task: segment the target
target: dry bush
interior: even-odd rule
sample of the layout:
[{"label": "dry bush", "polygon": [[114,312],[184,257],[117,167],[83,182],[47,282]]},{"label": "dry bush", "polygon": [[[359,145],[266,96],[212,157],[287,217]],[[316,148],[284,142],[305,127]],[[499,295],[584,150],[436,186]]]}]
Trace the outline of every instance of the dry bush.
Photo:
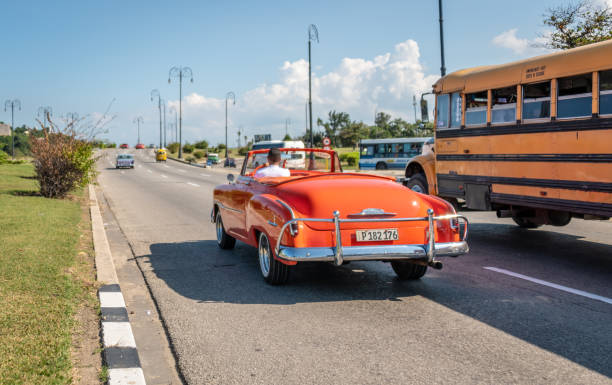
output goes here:
[{"label": "dry bush", "polygon": [[61,198],[76,187],[83,187],[92,181],[95,177],[95,164],[96,160],[93,155],[93,148],[90,139],[94,137],[94,127],[88,127],[84,129],[77,128],[74,120],[63,128],[59,128],[50,120],[50,116],[46,116],[50,126],[46,127],[41,123],[44,136],[40,138],[30,138],[32,151],[37,179],[40,185],[40,192],[42,196],[53,198]]}]

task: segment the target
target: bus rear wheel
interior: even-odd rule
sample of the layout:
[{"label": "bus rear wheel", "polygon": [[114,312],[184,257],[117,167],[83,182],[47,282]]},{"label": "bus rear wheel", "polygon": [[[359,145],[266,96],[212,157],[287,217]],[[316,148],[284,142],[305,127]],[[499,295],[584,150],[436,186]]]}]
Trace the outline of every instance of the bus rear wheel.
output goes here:
[{"label": "bus rear wheel", "polygon": [[416,192],[424,194],[428,194],[428,184],[425,175],[421,173],[418,173],[411,176],[410,178],[406,183],[406,187],[407,187]]},{"label": "bus rear wheel", "polygon": [[376,169],[379,170],[386,170],[387,168],[387,167],[386,163],[382,162],[378,162],[376,165]]}]

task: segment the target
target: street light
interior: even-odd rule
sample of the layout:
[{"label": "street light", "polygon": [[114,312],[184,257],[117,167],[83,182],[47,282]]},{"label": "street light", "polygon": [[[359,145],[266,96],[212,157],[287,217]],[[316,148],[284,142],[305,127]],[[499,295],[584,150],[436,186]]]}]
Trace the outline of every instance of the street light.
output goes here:
[{"label": "street light", "polygon": [[172,105],[169,109],[169,113],[174,113],[175,119],[174,128],[175,132],[174,141],[177,142],[178,140],[177,130],[178,128],[178,115],[175,107],[173,106]]},{"label": "street light", "polygon": [[47,127],[46,126],[49,121],[48,119],[52,114],[52,108],[49,106],[40,106],[38,110],[38,116],[42,116],[43,118],[43,127]]},{"label": "street light", "polygon": [[446,72],[445,63],[444,52],[443,31],[443,19],[442,4],[442,0],[438,0],[439,6],[439,12],[440,34],[440,38],[441,60],[441,77],[445,76]]},{"label": "street light", "polygon": [[228,155],[228,105],[227,103],[229,98],[231,98],[233,102],[233,105],[235,105],[235,94],[231,91],[226,94],[225,103],[225,138],[226,152],[225,157],[227,161]]},{"label": "street light", "polygon": [[193,77],[191,68],[178,66],[179,67],[172,67],[169,71],[169,75],[168,82],[170,85],[172,76],[179,79],[179,153],[178,155],[180,159],[182,156],[182,81],[183,77],[189,77],[192,84],[193,82]]},{"label": "street light", "polygon": [[162,103],[163,111],[163,130],[164,134],[163,136],[164,138],[163,140],[164,146],[162,147],[166,148],[167,146],[167,136],[166,117],[166,104],[164,100],[162,100],[161,103]]},{"label": "street light", "polygon": [[137,116],[139,117],[134,118],[133,123],[137,123],[138,129],[138,139],[137,144],[139,144],[141,143],[140,136],[140,124],[143,124],[143,117],[141,116]]},{"label": "street light", "polygon": [[12,99],[14,100],[6,100],[5,103],[5,110],[6,112],[9,107],[11,110],[11,135],[12,145],[11,154],[13,161],[14,159],[14,136],[15,138],[14,129],[14,110],[16,106],[20,111],[21,109],[21,105],[20,100],[16,99]]},{"label": "street light", "polygon": [[154,101],[154,98],[158,97],[157,98],[159,113],[159,117],[160,137],[160,149],[163,148],[162,137],[162,114],[161,103],[162,103],[159,91],[157,89],[153,89],[151,92],[151,101]]},{"label": "street light", "polygon": [[315,24],[311,24],[308,29],[308,54],[309,76],[309,101],[308,99],[309,107],[309,112],[310,134],[310,147],[313,148],[313,141],[312,120],[312,109],[311,86],[311,43],[314,39],[318,44],[319,40],[318,35],[318,30]]}]

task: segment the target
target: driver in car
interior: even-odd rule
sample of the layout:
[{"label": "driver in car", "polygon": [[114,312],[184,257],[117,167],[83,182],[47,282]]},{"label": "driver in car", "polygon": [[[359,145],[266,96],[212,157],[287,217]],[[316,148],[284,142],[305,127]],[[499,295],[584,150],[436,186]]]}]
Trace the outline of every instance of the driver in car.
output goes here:
[{"label": "driver in car", "polygon": [[289,177],[290,173],[289,169],[284,168],[280,167],[281,157],[281,152],[277,149],[270,149],[267,156],[268,166],[263,167],[255,172],[254,178],[271,177]]}]

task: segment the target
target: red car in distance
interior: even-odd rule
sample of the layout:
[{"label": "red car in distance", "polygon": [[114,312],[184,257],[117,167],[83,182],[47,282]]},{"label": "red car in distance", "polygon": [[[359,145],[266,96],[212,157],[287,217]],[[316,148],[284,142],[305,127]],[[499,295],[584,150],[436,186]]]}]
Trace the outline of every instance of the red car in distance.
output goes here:
[{"label": "red car in distance", "polygon": [[129,147],[129,145],[125,143],[124,143],[120,145],[120,148],[123,149],[128,149]]},{"label": "red car in distance", "polygon": [[145,145],[141,143],[138,143],[135,147],[135,149],[145,149]]}]

